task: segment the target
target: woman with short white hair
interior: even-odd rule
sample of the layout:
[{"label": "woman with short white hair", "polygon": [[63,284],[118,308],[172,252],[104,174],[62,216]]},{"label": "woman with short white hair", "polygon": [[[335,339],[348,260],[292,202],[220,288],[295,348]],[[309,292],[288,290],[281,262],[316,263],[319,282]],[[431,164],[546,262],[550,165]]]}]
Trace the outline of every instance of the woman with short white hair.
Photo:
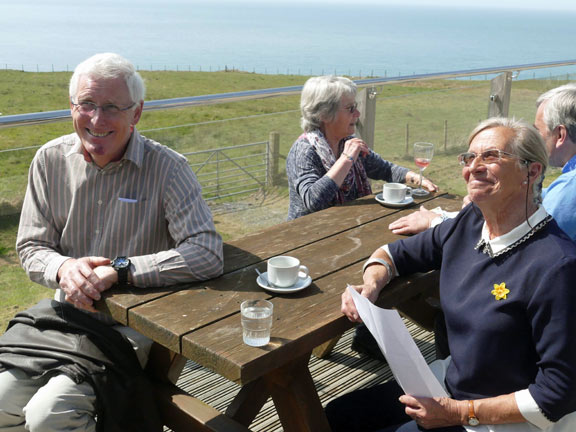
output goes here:
[{"label": "woman with short white hair", "polygon": [[[370,179],[398,182],[414,181],[418,178],[416,173],[385,160],[371,150],[362,139],[355,137],[357,119],[360,115],[355,100],[357,89],[355,82],[343,77],[329,76],[312,77],[305,83],[301,97],[301,125],[304,132],[293,145],[287,157],[287,171],[290,197],[289,220],[371,194]],[[436,191],[438,186],[423,178],[423,186],[430,191]]]}]

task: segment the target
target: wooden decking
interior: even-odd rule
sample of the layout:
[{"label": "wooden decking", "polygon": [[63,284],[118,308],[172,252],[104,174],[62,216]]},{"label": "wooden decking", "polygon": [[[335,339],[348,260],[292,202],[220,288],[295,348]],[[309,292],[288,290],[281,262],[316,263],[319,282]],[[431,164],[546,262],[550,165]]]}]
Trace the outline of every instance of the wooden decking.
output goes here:
[{"label": "wooden decking", "polygon": [[[323,405],[335,398],[354,389],[366,387],[389,380],[392,376],[388,365],[380,361],[371,359],[355,352],[350,349],[353,333],[353,329],[344,334],[329,357],[325,359],[311,358],[309,366],[319,395]],[[223,412],[239,390],[239,386],[190,361],[189,360],[177,384],[182,389]],[[269,400],[249,428],[254,431],[271,432],[281,432],[282,428],[275,411],[273,403]],[[422,353],[428,362],[434,361],[435,357],[433,333],[423,330],[406,319],[406,324]]]}]

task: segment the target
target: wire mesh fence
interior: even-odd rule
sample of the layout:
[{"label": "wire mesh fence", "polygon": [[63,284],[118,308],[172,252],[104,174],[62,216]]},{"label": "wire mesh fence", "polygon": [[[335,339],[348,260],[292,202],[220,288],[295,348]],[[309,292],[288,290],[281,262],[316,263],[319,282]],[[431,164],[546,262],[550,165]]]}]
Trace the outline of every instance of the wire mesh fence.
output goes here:
[{"label": "wire mesh fence", "polygon": [[267,187],[270,176],[269,171],[271,154],[267,141],[234,146],[184,153],[203,188],[203,196],[206,201],[225,198],[248,193]]}]

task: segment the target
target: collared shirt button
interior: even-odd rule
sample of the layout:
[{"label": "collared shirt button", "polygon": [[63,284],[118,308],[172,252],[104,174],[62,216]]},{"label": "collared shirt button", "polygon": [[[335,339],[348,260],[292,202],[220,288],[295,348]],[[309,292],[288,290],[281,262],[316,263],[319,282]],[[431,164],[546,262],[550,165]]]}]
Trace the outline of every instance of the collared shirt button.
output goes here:
[{"label": "collared shirt button", "polygon": [[102,205],[103,201],[102,203],[102,200],[98,200],[97,204],[98,202],[98,205]]},{"label": "collared shirt button", "polygon": [[98,230],[97,228],[95,231],[96,234],[99,234],[100,232],[99,228]]}]

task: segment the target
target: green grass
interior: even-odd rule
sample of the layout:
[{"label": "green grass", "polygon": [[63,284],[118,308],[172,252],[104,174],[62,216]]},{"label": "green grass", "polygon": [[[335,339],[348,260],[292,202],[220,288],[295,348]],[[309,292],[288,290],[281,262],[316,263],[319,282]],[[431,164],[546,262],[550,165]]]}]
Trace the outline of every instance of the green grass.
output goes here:
[{"label": "green grass", "polygon": [[52,295],[53,291],[32,282],[28,279],[25,273],[21,268],[15,250],[15,245],[19,216],[17,215],[10,215],[8,216],[0,216],[0,285],[3,289],[0,289],[0,335],[4,330],[9,320],[15,313],[26,308],[41,299]]},{"label": "green grass", "polygon": [[[300,134],[298,109],[299,96],[287,96],[174,110],[145,112],[137,128],[146,135],[182,153],[267,140],[270,131],[279,132],[281,137],[281,153],[286,154],[295,138]],[[162,99],[176,97],[290,86],[303,84],[308,77],[261,75],[237,72],[141,72],[148,86],[147,99]],[[71,73],[36,73],[12,71],[0,71],[0,111],[6,115],[68,108],[67,83]],[[0,214],[12,213],[20,208],[27,181],[26,172],[36,149],[15,152],[0,153]],[[401,101],[408,103],[419,94],[424,96],[423,103],[441,92],[457,91],[463,84],[456,81],[433,81],[424,83],[383,86],[378,101],[378,124],[385,126],[397,117],[412,115],[410,109],[390,115],[380,105],[395,104]],[[0,150],[38,146],[50,139],[72,131],[70,121],[64,121],[59,123],[0,129]],[[381,138],[377,130],[377,139],[385,143],[386,149],[395,147],[402,140],[395,135]],[[466,83],[467,86],[477,87],[476,83]]]},{"label": "green grass", "polygon": [[[491,84],[487,81],[458,80],[433,80],[399,85],[384,85],[377,88],[378,93],[376,113],[375,150],[388,160],[415,169],[410,153],[414,141],[430,141],[437,145],[434,160],[425,173],[445,190],[461,195],[466,194],[460,171],[455,161],[457,155],[463,148],[468,133],[479,120],[486,118]],[[147,136],[173,148],[182,153],[262,141],[266,141],[271,131],[280,132],[280,154],[286,155],[295,138],[301,133],[299,126],[298,95],[174,110],[145,112],[138,127]],[[53,291],[30,282],[20,267],[14,249],[18,217],[12,214],[19,212],[27,181],[27,170],[36,149],[0,153],[0,293],[0,333],[16,310],[24,309],[41,298],[51,296]],[[146,83],[148,100],[300,85],[306,81],[307,76],[263,75],[239,72],[143,72]],[[68,108],[68,83],[71,73],[38,73],[2,70],[0,74],[0,112],[6,115],[64,109]],[[70,120],[57,123],[0,129],[0,150],[42,145],[50,139],[72,132]],[[510,114],[532,121],[535,113],[534,101],[541,92],[566,82],[559,80],[514,81]],[[546,178],[546,185],[560,173],[553,169]],[[277,193],[286,194],[286,181]],[[222,231],[224,239],[230,238],[230,233]]]}]

